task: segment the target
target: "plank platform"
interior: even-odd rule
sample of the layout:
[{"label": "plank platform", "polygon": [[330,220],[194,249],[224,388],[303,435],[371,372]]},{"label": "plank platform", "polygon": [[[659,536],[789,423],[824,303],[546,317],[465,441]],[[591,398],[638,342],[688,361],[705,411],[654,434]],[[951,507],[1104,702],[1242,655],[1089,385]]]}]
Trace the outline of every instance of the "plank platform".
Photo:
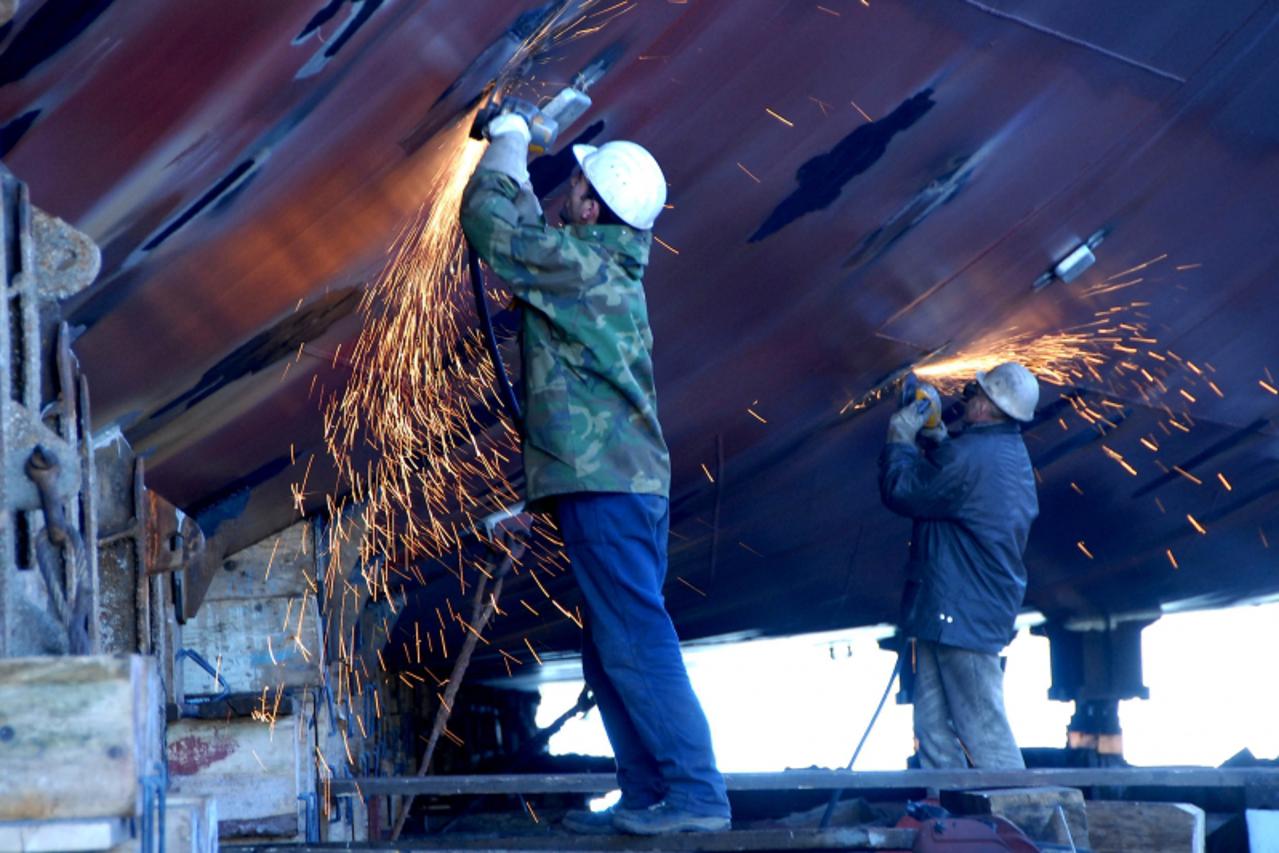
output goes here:
[{"label": "plank platform", "polygon": [[91,819],[63,819],[43,821],[10,821],[0,822],[0,850],[28,853],[69,853],[73,851],[98,851],[113,848],[127,840],[130,836],[127,820],[123,818],[95,818]]},{"label": "plank platform", "polygon": [[645,837],[616,835],[600,836],[545,834],[514,837],[448,836],[381,843],[234,847],[238,853],[321,853],[325,851],[377,852],[416,850],[499,853],[515,853],[519,851],[564,851],[574,853],[617,853],[621,851],[705,851],[709,853],[734,853],[738,851],[910,850],[915,842],[914,829],[852,827],[823,830],[783,829],[732,831],[713,833],[691,833],[660,837]]},{"label": "plank platform", "polygon": [[[900,790],[976,788],[1012,788],[1050,785],[1081,788],[1096,787],[1185,788],[1279,788],[1279,768],[1134,767],[1130,768],[1041,768],[1021,770],[918,770],[851,772],[839,770],[799,770],[770,773],[725,773],[729,791],[830,790]],[[332,780],[334,794],[455,796],[462,795],[604,793],[617,787],[613,774],[519,774],[388,777],[369,777]]]}]

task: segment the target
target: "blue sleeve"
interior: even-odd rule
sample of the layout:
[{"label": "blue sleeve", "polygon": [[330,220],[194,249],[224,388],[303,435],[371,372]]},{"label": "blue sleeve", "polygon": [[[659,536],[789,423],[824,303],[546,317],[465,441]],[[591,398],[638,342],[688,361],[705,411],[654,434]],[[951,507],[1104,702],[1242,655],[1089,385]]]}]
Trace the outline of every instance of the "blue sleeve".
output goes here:
[{"label": "blue sleeve", "polygon": [[879,486],[883,503],[892,511],[911,518],[953,519],[957,517],[972,486],[963,457],[949,444],[944,444],[930,454],[923,454],[916,445],[888,443],[880,456]]}]

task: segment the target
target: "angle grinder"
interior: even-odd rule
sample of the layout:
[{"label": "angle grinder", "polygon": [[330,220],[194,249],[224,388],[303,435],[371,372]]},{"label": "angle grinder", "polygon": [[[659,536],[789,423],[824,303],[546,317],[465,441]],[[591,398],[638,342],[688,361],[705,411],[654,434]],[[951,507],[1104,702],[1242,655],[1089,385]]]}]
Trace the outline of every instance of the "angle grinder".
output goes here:
[{"label": "angle grinder", "polygon": [[[916,402],[925,400],[929,401],[928,414],[923,426],[926,429],[934,429],[942,424],[942,414],[936,390],[931,384],[921,382],[914,372],[910,372],[902,379],[901,394],[899,404],[901,408]],[[933,395],[928,394],[929,389],[933,391]]]},{"label": "angle grinder", "polygon": [[530,153],[540,155],[553,146],[561,129],[570,126],[591,107],[592,101],[585,91],[591,81],[584,72],[577,75],[571,84],[558,93],[554,98],[543,106],[539,106],[525,99],[510,95],[501,97],[496,89],[482,108],[477,112],[469,134],[473,139],[484,139],[484,130],[493,119],[505,113],[514,113],[524,118],[528,124],[531,136]]}]

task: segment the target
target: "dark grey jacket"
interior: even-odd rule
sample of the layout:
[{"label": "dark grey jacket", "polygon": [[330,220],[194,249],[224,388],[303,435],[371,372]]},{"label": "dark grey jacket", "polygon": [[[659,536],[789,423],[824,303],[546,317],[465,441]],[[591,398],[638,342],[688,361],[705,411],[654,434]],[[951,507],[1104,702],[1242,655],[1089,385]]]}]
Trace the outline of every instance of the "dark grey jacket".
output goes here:
[{"label": "dark grey jacket", "polygon": [[902,629],[906,635],[975,651],[997,653],[1011,640],[1027,583],[1023,557],[1030,528],[1039,511],[1034,474],[1018,424],[1009,422],[969,427],[960,435],[926,452],[913,445],[887,444],[880,458],[880,485],[882,500],[889,509],[914,520],[908,586],[903,602]]}]

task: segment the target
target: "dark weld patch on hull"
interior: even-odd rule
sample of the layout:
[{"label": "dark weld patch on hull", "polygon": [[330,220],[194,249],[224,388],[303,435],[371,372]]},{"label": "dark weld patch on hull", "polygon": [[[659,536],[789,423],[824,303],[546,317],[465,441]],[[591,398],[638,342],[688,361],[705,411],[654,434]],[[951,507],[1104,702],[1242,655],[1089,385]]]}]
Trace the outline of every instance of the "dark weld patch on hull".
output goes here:
[{"label": "dark weld patch on hull", "polygon": [[924,187],[878,228],[862,239],[844,263],[845,269],[856,270],[876,260],[939,209],[947,204],[964,188],[973,172],[977,155],[959,158],[958,163]]},{"label": "dark weld patch on hull", "polygon": [[31,17],[0,56],[0,86],[21,80],[37,67],[61,51],[80,35],[113,4],[114,0],[47,0]]},{"label": "dark weld patch on hull", "polygon": [[240,163],[217,181],[201,196],[145,242],[141,248],[141,252],[150,252],[157,248],[207,208],[219,201],[223,195],[229,192],[256,164],[255,160],[250,159]]},{"label": "dark weld patch on hull", "polygon": [[781,201],[755,233],[750,237],[749,242],[760,242],[805,215],[826,208],[839,197],[844,186],[854,178],[870,169],[886,152],[889,144],[896,135],[912,126],[935,105],[932,89],[926,89],[909,98],[883,119],[860,126],[834,146],[829,152],[815,156],[801,165],[796,174],[798,188]]},{"label": "dark weld patch on hull", "polygon": [[335,16],[346,0],[330,0],[328,4],[314,15],[294,40],[295,44],[304,40]]},{"label": "dark weld patch on hull", "polygon": [[[360,291],[354,287],[324,295],[304,312],[289,315],[285,320],[258,334],[224,358],[206,372],[196,384],[152,414],[148,420],[148,426],[176,410],[188,410],[231,383],[270,367],[285,358],[294,356],[301,344],[320,337],[335,323],[355,310],[360,298]],[[143,435],[153,430],[144,426],[139,432]]]},{"label": "dark weld patch on hull", "polygon": [[34,124],[43,110],[39,109],[33,109],[19,115],[0,127],[0,158],[6,157],[17,145]]},{"label": "dark weld patch on hull", "polygon": [[236,480],[225,488],[185,508],[186,512],[194,518],[206,537],[214,535],[222,523],[239,518],[248,506],[254,488],[272,479],[289,468],[292,463],[288,454],[273,459],[246,475]]}]

